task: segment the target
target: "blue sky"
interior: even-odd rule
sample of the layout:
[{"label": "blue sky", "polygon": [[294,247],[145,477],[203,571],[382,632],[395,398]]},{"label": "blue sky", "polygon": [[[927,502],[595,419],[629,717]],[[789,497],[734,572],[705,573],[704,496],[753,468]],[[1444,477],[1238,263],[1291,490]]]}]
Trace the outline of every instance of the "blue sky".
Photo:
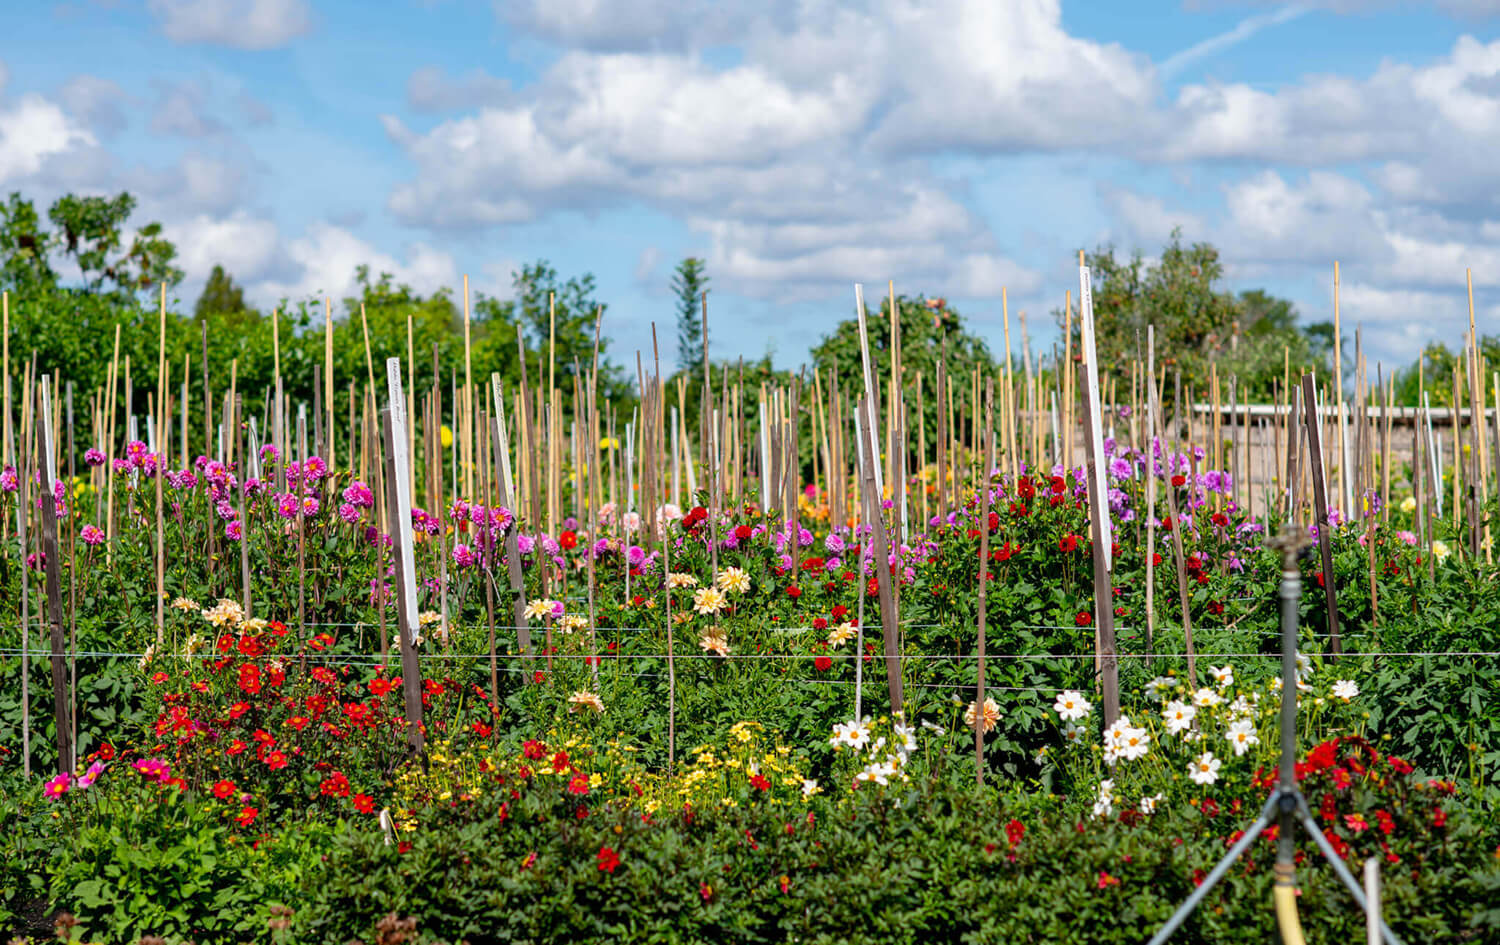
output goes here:
[{"label": "blue sky", "polygon": [[188,276],[179,294],[190,302],[213,263],[222,262],[258,303],[348,292],[359,262],[427,291],[469,275],[473,289],[503,296],[519,263],[545,257],[564,275],[595,273],[617,358],[649,348],[651,320],[671,333],[670,269],[686,254],[707,257],[714,356],[773,354],[791,367],[852,308],[852,283],[946,297],[998,348],[1002,287],[1039,348],[1056,336],[1048,314],[1076,284],[1075,251],[1105,243],[1154,254],[1173,227],[1222,247],[1235,288],[1264,287],[1295,300],[1307,321],[1330,317],[1332,261],[1342,260],[1345,322],[1363,327],[1372,360],[1406,364],[1429,337],[1456,344],[1466,326],[1464,266],[1473,266],[1481,330],[1500,333],[1500,162],[1500,2],[1064,2],[1053,0],[509,0],[386,0],[378,4],[308,0],[78,0],[65,4],[8,4],[0,16],[0,188],[47,202],[60,193],[131,191],[179,244]]}]

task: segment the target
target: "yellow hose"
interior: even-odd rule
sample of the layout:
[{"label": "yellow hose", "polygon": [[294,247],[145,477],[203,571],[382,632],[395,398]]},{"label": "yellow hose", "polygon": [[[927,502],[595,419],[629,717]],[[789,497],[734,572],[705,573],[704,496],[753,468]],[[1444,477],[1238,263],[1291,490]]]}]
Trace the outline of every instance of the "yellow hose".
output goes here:
[{"label": "yellow hose", "polygon": [[1273,888],[1273,899],[1282,945],[1305,945],[1304,939],[1297,910],[1295,886],[1290,882],[1282,882],[1279,878]]}]

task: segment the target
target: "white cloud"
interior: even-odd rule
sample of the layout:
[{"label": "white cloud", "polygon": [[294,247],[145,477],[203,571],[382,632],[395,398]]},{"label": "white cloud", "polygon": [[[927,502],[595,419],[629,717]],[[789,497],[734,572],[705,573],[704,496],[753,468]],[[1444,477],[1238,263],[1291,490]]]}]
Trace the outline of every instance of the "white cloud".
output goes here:
[{"label": "white cloud", "polygon": [[269,220],[255,218],[243,213],[236,213],[228,217],[218,218],[203,214],[163,227],[167,236],[177,246],[179,254],[178,265],[195,281],[205,280],[214,265],[221,265],[243,285],[267,276],[278,261],[280,237],[277,225]]},{"label": "white cloud", "polygon": [[125,128],[127,122],[121,107],[128,99],[119,85],[112,81],[87,74],[80,74],[69,79],[58,92],[58,99],[71,114],[92,129],[105,136],[112,136]]},{"label": "white cloud", "polygon": [[494,0],[495,14],[508,24],[543,39],[567,47],[601,51],[676,51],[718,43],[738,42],[755,23],[783,20],[794,4],[786,0],[762,0],[753,3],[740,0]]},{"label": "white cloud", "polygon": [[407,104],[417,112],[442,112],[486,106],[501,106],[508,103],[513,93],[509,80],[492,76],[482,69],[475,69],[456,79],[450,79],[441,67],[432,66],[417,70],[409,77],[407,85]]},{"label": "white cloud", "polygon": [[262,50],[278,47],[308,32],[312,26],[311,11],[305,0],[148,0],[147,8],[158,20],[165,35],[176,43],[206,43],[250,50]]},{"label": "white cloud", "polygon": [[1225,197],[1228,223],[1222,246],[1231,258],[1248,261],[1298,264],[1330,262],[1335,258],[1383,261],[1390,256],[1390,246],[1382,231],[1385,221],[1368,190],[1350,177],[1321,171],[1310,172],[1301,184],[1291,184],[1275,171],[1267,170],[1226,187]]},{"label": "white cloud", "polygon": [[149,127],[154,134],[200,138],[218,134],[225,130],[225,125],[206,112],[208,89],[204,83],[191,81],[177,82],[156,81],[158,98],[153,110]]},{"label": "white cloud", "polygon": [[908,151],[937,151],[949,148],[970,148],[983,151],[1068,150],[1127,139],[1137,131],[1137,117],[1148,108],[1158,88],[1148,61],[1116,44],[1103,44],[1069,35],[1062,27],[1060,0],[1021,0],[1011,3],[946,0],[920,3],[888,0],[873,19],[880,38],[867,79],[891,84],[884,112],[871,136],[877,146]]},{"label": "white cloud", "polygon": [[0,182],[36,174],[41,170],[48,158],[95,145],[97,141],[90,132],[76,124],[61,108],[38,95],[27,94],[8,107],[0,108]]},{"label": "white cloud", "polygon": [[[1056,0],[997,5],[969,0],[869,0],[853,4],[773,5],[772,15],[748,27],[742,64],[716,69],[694,52],[567,52],[526,90],[506,90],[502,101],[419,132],[389,114],[382,122],[416,168],[412,179],[393,188],[387,206],[402,222],[438,230],[527,222],[558,208],[598,208],[638,202],[676,216],[713,239],[710,266],[724,284],[761,297],[787,289],[820,295],[851,278],[910,273],[981,294],[997,294],[1001,283],[1035,281],[1036,275],[1008,260],[972,213],[921,164],[898,154],[967,144],[1038,149],[1102,141],[1149,101],[1155,85],[1147,62],[1121,49],[1067,36]],[[557,7],[558,22],[614,21],[628,9],[647,19],[664,5],[578,2]],[[408,98],[436,108],[472,93],[431,68],[412,75]]]},{"label": "white cloud", "polygon": [[1413,191],[1413,175],[1447,177],[1455,170],[1494,179],[1493,163],[1484,158],[1500,131],[1500,40],[1484,45],[1468,35],[1457,40],[1447,56],[1423,67],[1388,60],[1366,79],[1322,74],[1271,92],[1240,83],[1186,85],[1167,111],[1152,118],[1160,144],[1143,150],[1143,155],[1171,162],[1211,159],[1247,159],[1310,166],[1362,161],[1404,161],[1408,170],[1406,188]]},{"label": "white cloud", "polygon": [[409,284],[417,291],[425,293],[459,284],[458,274],[452,256],[425,243],[417,243],[407,248],[404,260],[385,253],[346,230],[326,223],[314,223],[302,237],[291,240],[286,246],[286,254],[299,273],[288,279],[267,279],[254,287],[258,297],[276,298],[285,297],[293,301],[326,295],[338,297],[354,292],[356,269],[361,264],[368,265],[373,279],[383,272],[391,273],[395,282]]},{"label": "white cloud", "polygon": [[1129,251],[1146,249],[1168,241],[1174,228],[1181,227],[1187,234],[1204,232],[1205,224],[1198,214],[1167,206],[1164,200],[1155,196],[1142,194],[1115,186],[1103,188],[1103,198],[1130,239],[1130,245],[1121,248]]}]

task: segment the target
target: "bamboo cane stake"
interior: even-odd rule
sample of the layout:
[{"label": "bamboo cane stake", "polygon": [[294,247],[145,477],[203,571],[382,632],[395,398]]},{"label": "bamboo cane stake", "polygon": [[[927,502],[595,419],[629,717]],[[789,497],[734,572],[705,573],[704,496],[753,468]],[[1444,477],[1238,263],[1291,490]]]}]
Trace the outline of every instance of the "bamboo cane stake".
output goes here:
[{"label": "bamboo cane stake", "polygon": [[16,519],[21,595],[20,622],[21,628],[21,723],[23,776],[29,779],[31,775],[30,717],[30,642],[30,569],[26,564],[29,546],[27,520],[31,513],[30,487],[35,456],[31,429],[32,399],[31,372],[28,364],[21,390],[21,440],[19,448],[13,454],[18,476]]},{"label": "bamboo cane stake", "polygon": [[[865,426],[862,433],[862,462],[866,517],[873,528],[874,561],[879,593],[886,669],[891,711],[893,715],[902,709],[904,698],[897,637],[897,617],[892,589],[892,576],[889,561],[889,545],[880,506],[881,492],[876,484],[875,469],[878,465],[871,427]],[[859,407],[868,416],[873,416],[866,401]]]},{"label": "bamboo cane stake", "polygon": [[[1156,450],[1148,445],[1146,452],[1145,482],[1146,494],[1146,546],[1144,556],[1146,575],[1146,639],[1148,667],[1154,650],[1155,616],[1155,562],[1157,501],[1157,478],[1153,466]],[[1159,397],[1155,385],[1154,324],[1147,324],[1147,369],[1143,378],[1147,387],[1146,426],[1148,433],[1145,439],[1149,444],[1155,417],[1155,406]],[[1165,444],[1157,439],[1156,444],[1160,447],[1164,465],[1171,458]]]},{"label": "bamboo cane stake", "polygon": [[0,378],[3,378],[3,430],[0,435],[4,442],[0,444],[3,455],[0,466],[14,464],[12,418],[12,392],[10,359],[9,291],[0,291]]},{"label": "bamboo cane stake", "polygon": [[1193,642],[1190,600],[1186,579],[1185,557],[1183,551],[1180,520],[1178,514],[1175,489],[1170,485],[1170,477],[1173,473],[1172,456],[1165,430],[1160,403],[1153,384],[1150,391],[1153,401],[1151,410],[1162,445],[1165,473],[1168,477],[1168,486],[1165,490],[1169,515],[1172,522],[1171,532],[1175,567],[1181,608],[1181,623],[1183,628],[1189,685],[1192,689],[1197,689],[1196,666]]},{"label": "bamboo cane stake", "polygon": [[157,429],[161,432],[163,440],[162,447],[158,454],[155,478],[156,530],[155,556],[157,597],[155,610],[156,618],[156,643],[159,648],[164,642],[165,572],[164,521],[162,482],[164,478],[167,454],[165,448],[166,422],[166,393],[168,386],[165,340],[166,327],[165,282],[160,284],[159,307],[159,349],[157,406],[158,410]]},{"label": "bamboo cane stake", "polygon": [[1073,414],[1075,398],[1075,392],[1073,386],[1075,379],[1073,368],[1074,360],[1073,356],[1071,290],[1065,292],[1065,367],[1059,372],[1060,376],[1059,382],[1063,387],[1062,419],[1063,439],[1061,446],[1062,460],[1066,473],[1073,471],[1072,446],[1074,426]]},{"label": "bamboo cane stake", "polygon": [[[1307,425],[1309,458],[1311,462],[1315,512],[1319,539],[1318,543],[1322,560],[1325,586],[1326,614],[1330,653],[1336,656],[1342,652],[1337,604],[1337,585],[1332,558],[1332,549],[1325,482],[1325,467],[1322,454],[1320,424],[1314,421],[1320,411],[1313,410]],[[1302,377],[1304,404],[1316,405],[1314,376],[1309,372]]]},{"label": "bamboo cane stake", "polygon": [[[975,749],[976,783],[983,785],[985,769],[983,750],[985,723],[985,690],[988,568],[990,563],[989,517],[991,488],[987,476],[980,488],[980,545],[977,581],[977,680],[975,710]],[[990,381],[986,393],[984,436],[985,440],[985,469],[992,469],[994,465],[993,402],[993,382]]]},{"label": "bamboo cane stake", "polygon": [[1019,476],[1014,409],[1014,384],[1010,330],[1010,318],[1008,310],[1008,289],[1002,285],[1002,305],[1005,351],[1004,380],[1004,391],[1002,405],[1005,429],[1005,447],[1009,460],[1008,464],[1011,483],[1016,482]]},{"label": "bamboo cane stake", "polygon": [[326,432],[326,440],[322,445],[329,467],[334,469],[336,462],[335,435],[335,410],[333,358],[333,321],[331,311],[331,301],[325,294],[325,315],[323,381],[324,387],[323,396],[327,414],[323,422]]},{"label": "bamboo cane stake", "polygon": [[[1112,583],[1110,575],[1110,553],[1109,508],[1104,492],[1094,489],[1102,474],[1103,456],[1098,440],[1097,392],[1085,364],[1079,367],[1080,381],[1086,388],[1081,408],[1085,425],[1096,433],[1085,440],[1089,480],[1089,499],[1091,526],[1097,663],[1102,682],[1105,726],[1113,725],[1119,717],[1118,663],[1115,640]],[[1080,297],[1081,311],[1084,315],[1086,358],[1093,359],[1090,319],[1089,293],[1086,287]]]}]

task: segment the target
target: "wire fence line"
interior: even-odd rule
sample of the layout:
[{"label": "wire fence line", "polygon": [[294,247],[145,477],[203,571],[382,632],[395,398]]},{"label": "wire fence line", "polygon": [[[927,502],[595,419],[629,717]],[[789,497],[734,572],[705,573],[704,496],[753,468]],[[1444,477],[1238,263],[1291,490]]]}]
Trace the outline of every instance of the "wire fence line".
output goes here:
[{"label": "wire fence line", "polygon": [[[767,653],[722,655],[690,652],[681,653],[623,654],[551,654],[550,659],[597,661],[690,659],[728,661],[753,660],[814,660],[826,658],[838,661],[860,659],[862,654],[781,654]],[[1364,657],[1441,658],[1500,658],[1500,651],[1447,650],[1443,651],[1357,651],[1340,654],[1341,660]],[[1149,659],[1186,658],[1190,655],[1197,659],[1259,658],[1280,660],[1280,653],[1238,652],[1195,652],[1166,651],[1153,653],[1116,653],[1115,659]],[[394,650],[386,656],[375,654],[291,654],[279,658],[287,661],[379,663],[398,659],[400,654]],[[985,653],[985,660],[1037,661],[1060,660],[1093,660],[1101,657],[1094,653],[1066,654],[1025,654]],[[901,661],[976,661],[978,653],[964,654],[897,654],[889,658]],[[104,651],[72,651],[64,655],[101,658],[142,659],[148,655],[144,652]],[[490,660],[492,654],[420,653],[421,660]],[[204,650],[193,654],[165,652],[151,654],[152,659],[212,659],[217,652]],[[51,649],[0,647],[0,654],[50,658]],[[545,653],[495,653],[493,658],[499,660],[536,660],[549,658]],[[865,661],[882,661],[888,658],[883,653],[863,654]]]}]

